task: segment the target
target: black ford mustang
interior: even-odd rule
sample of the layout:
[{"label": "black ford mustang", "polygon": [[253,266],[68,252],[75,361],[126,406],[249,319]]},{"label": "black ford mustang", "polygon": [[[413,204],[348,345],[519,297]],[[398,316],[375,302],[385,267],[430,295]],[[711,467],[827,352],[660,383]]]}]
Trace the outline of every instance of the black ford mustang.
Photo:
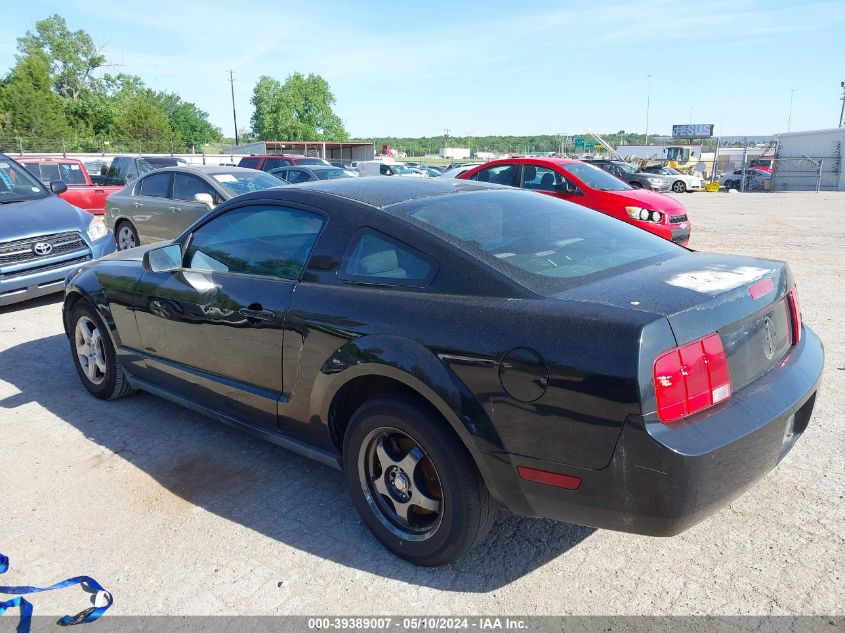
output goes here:
[{"label": "black ford mustang", "polygon": [[545,196],[471,181],[363,178],[319,182],[246,194],[223,204],[171,242],[124,251],[81,267],[67,278],[64,319],[73,359],[84,386],[98,398],[117,398],[142,388],[343,470],[355,506],[376,537],[391,551],[417,564],[436,565],[456,559],[485,537],[499,503],[516,513],[651,535],[674,535],[709,515],[775,466],[809,424],[823,363],[822,342],[802,323],[792,274],[783,262],[693,252],[599,213]]}]

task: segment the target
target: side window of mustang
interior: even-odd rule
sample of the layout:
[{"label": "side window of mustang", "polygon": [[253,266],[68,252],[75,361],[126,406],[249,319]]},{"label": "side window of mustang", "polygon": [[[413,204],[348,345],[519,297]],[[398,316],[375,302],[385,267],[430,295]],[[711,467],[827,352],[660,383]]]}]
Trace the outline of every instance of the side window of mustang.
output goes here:
[{"label": "side window of mustang", "polygon": [[350,280],[377,283],[393,282],[401,284],[419,285],[429,279],[433,268],[427,261],[407,247],[375,232],[365,232],[359,236],[351,252],[346,259],[341,269],[341,276]]},{"label": "side window of mustang", "polygon": [[294,209],[271,206],[249,206],[235,209],[215,218],[195,231],[192,236],[185,254],[185,266],[189,269],[266,276],[289,280],[299,280],[314,244],[323,225],[323,218],[316,214]]}]

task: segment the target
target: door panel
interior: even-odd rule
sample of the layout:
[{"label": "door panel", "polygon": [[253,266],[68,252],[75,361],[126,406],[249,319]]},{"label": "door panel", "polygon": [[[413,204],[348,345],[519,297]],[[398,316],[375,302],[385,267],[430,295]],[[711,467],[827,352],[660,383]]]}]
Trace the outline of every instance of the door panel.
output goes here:
[{"label": "door panel", "polygon": [[[215,272],[186,270],[173,273],[145,273],[141,278],[138,293],[144,296],[146,303],[136,309],[136,319],[148,365],[149,379],[194,400],[257,425],[276,427],[276,404],[282,389],[282,332],[284,317],[295,282],[278,279]],[[267,311],[257,319],[252,311]]]},{"label": "door panel", "polygon": [[137,292],[136,320],[144,352],[147,356],[146,378],[172,391],[257,426],[276,428],[277,404],[282,397],[283,329],[290,299],[323,224],[323,217],[314,213],[272,205],[239,206],[213,218],[196,229],[184,249],[182,270],[172,272],[143,274]]}]

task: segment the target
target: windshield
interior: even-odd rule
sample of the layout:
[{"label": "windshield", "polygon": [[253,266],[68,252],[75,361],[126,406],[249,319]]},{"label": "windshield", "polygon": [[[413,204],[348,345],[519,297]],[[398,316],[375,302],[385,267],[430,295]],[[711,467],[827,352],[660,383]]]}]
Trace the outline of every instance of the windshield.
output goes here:
[{"label": "windshield", "polygon": [[0,204],[4,204],[42,198],[48,196],[48,192],[40,182],[24,168],[4,157],[0,157]]},{"label": "windshield", "polygon": [[690,150],[687,148],[671,147],[667,149],[667,159],[680,162],[686,162],[689,158]]},{"label": "windshield", "polygon": [[327,161],[317,158],[296,158],[296,165],[328,165]]},{"label": "windshield", "polygon": [[321,180],[352,177],[352,176],[347,170],[339,168],[334,168],[332,169],[314,169],[313,171],[317,178]]},{"label": "windshield", "polygon": [[45,162],[43,163],[28,163],[24,164],[25,168],[38,178],[46,185],[53,181],[61,180],[70,185],[86,185],[87,183],[79,164],[71,162]]},{"label": "windshield", "polygon": [[593,189],[604,191],[615,191],[632,190],[631,186],[599,168],[593,166],[585,163],[573,163],[561,165],[561,168],[579,180],[587,186]]},{"label": "windshield", "polygon": [[558,199],[527,192],[495,189],[413,201],[387,207],[387,211],[404,217],[527,287],[540,292],[558,292],[574,285],[654,261],[685,253],[684,249],[652,234],[604,215]]},{"label": "windshield", "polygon": [[235,172],[231,173],[218,173],[212,174],[212,177],[234,196],[246,193],[284,185],[285,181],[275,176],[265,172]]},{"label": "windshield", "polygon": [[680,172],[672,168],[666,167],[662,169],[662,173],[666,175],[682,175]]}]

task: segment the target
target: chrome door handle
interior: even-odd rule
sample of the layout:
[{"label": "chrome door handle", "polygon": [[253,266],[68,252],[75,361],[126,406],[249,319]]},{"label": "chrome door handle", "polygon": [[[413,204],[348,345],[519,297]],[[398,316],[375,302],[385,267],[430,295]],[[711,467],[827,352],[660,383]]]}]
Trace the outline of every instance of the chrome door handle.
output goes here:
[{"label": "chrome door handle", "polygon": [[143,203],[138,202],[134,202],[133,205],[134,207],[139,208],[137,207],[142,207],[144,206]]},{"label": "chrome door handle", "polygon": [[181,211],[181,208],[179,207],[172,206],[167,208],[173,212],[177,212]]}]

